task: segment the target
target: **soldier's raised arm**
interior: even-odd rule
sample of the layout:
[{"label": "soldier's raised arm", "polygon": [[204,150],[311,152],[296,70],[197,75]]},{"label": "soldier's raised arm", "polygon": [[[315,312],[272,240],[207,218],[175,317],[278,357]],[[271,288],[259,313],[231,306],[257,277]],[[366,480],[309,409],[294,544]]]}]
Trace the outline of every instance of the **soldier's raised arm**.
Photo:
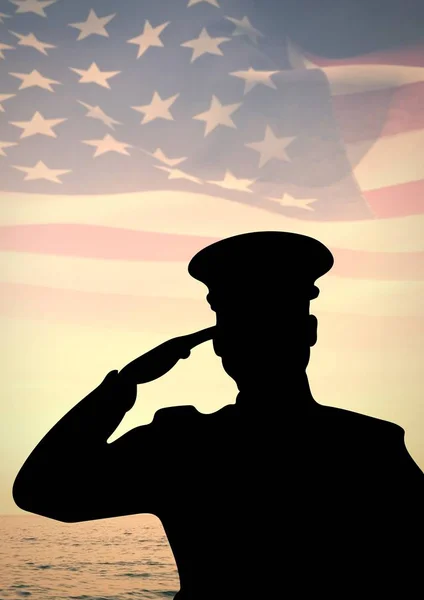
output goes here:
[{"label": "soldier's raised arm", "polygon": [[133,361],[119,372],[111,371],[103,382],[67,413],[43,438],[29,456],[18,473],[13,486],[13,499],[21,509],[64,522],[77,522],[147,512],[155,513],[160,495],[160,480],[163,475],[161,461],[166,445],[166,439],[159,439],[161,431],[154,423],[134,428],[110,444],[106,442],[123,419],[125,413],[133,407],[137,394],[137,384],[154,380],[168,372],[180,359],[189,357],[191,348],[212,337],[213,327],[198,332],[167,341]]}]

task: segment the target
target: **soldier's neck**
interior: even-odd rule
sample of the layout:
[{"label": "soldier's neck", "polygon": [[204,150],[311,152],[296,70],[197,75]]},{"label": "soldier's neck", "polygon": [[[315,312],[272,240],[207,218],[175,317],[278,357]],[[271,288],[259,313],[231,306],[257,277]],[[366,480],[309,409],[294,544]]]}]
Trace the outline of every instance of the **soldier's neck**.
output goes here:
[{"label": "soldier's neck", "polygon": [[265,379],[256,378],[237,383],[239,391],[236,400],[236,404],[242,408],[257,407],[265,408],[267,404],[275,406],[275,402],[283,401],[285,409],[297,411],[317,404],[311,393],[308,378],[306,372],[296,374],[290,373]]}]

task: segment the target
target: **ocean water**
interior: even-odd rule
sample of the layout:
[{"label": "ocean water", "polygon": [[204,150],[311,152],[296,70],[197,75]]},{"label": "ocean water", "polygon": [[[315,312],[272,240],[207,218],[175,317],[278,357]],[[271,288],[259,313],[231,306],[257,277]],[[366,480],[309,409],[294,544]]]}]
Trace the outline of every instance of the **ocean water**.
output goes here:
[{"label": "ocean water", "polygon": [[158,600],[173,599],[179,588],[179,580],[174,558],[160,521],[152,515],[136,515],[72,524],[57,522],[47,518],[25,514],[0,516],[0,600],[21,600],[25,598],[32,600]]}]

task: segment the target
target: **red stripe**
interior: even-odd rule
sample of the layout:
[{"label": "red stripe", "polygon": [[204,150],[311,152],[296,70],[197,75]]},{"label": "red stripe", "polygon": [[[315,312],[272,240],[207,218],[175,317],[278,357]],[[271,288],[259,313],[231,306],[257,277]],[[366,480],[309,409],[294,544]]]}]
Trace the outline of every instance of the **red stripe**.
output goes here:
[{"label": "red stripe", "polygon": [[[88,225],[60,224],[1,226],[0,231],[0,250],[107,260],[142,261],[179,261],[188,262],[196,252],[218,239],[214,238],[134,231],[122,229]],[[335,264],[329,275],[351,278],[395,280],[424,280],[424,257],[422,253],[391,253],[365,252],[342,249],[331,249],[335,258]],[[375,212],[383,216],[394,215],[406,197],[409,204],[416,198],[418,212],[418,203],[423,210],[424,182],[419,182],[419,186],[408,185],[365,193],[366,198]]]},{"label": "red stripe", "polygon": [[367,92],[348,95],[333,96],[332,101],[335,117],[345,143],[351,143],[366,140],[374,141],[378,138],[416,130],[424,129],[424,83],[414,83],[395,88]]},{"label": "red stripe", "polygon": [[205,298],[204,302],[193,299],[139,296],[78,291],[23,284],[4,283],[0,282],[0,293],[2,300],[0,304],[0,314],[19,319],[34,319],[52,323],[59,323],[133,331],[161,332],[194,330],[214,323],[214,315]]},{"label": "red stripe", "polygon": [[[411,182],[395,186],[373,190],[363,192],[363,195],[371,208],[375,216],[379,218],[389,218],[424,213],[424,180]],[[416,260],[423,262],[423,256],[416,253]],[[417,271],[423,272],[424,265],[417,267]],[[409,260],[405,254],[404,267]],[[415,269],[411,264],[411,268]]]},{"label": "red stripe", "polygon": [[[0,292],[2,299],[0,306],[0,314],[11,318],[38,320],[44,323],[69,324],[94,328],[108,328],[112,331],[119,330],[161,333],[165,335],[178,335],[215,324],[215,317],[206,300],[173,299],[162,297],[136,297],[125,295],[82,292],[19,284],[0,283]],[[422,349],[422,333],[424,326],[424,319],[419,317],[385,317],[320,313],[316,311],[319,322],[319,347],[334,348],[355,348],[366,350],[397,350],[401,347],[409,349]]]},{"label": "red stripe", "polygon": [[367,64],[380,64],[399,65],[424,67],[424,44],[422,42],[402,48],[398,48],[356,56],[350,58],[334,59],[320,57],[310,54],[304,53],[304,56],[316,64],[323,67],[327,66]]},{"label": "red stripe", "polygon": [[177,234],[138,231],[93,225],[67,224],[42,224],[40,225],[24,225],[0,227],[0,250],[27,252],[89,258],[135,261],[185,261],[190,258],[199,250],[215,240],[205,237],[189,236]]}]

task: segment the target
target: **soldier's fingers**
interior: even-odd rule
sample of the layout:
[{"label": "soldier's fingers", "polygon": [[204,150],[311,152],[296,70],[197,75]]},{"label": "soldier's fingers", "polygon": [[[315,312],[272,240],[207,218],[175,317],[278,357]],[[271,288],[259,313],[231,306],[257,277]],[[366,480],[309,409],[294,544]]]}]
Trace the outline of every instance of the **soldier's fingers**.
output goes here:
[{"label": "soldier's fingers", "polygon": [[180,338],[184,345],[188,348],[192,348],[204,342],[212,339],[216,330],[215,326],[212,326],[187,335]]}]

